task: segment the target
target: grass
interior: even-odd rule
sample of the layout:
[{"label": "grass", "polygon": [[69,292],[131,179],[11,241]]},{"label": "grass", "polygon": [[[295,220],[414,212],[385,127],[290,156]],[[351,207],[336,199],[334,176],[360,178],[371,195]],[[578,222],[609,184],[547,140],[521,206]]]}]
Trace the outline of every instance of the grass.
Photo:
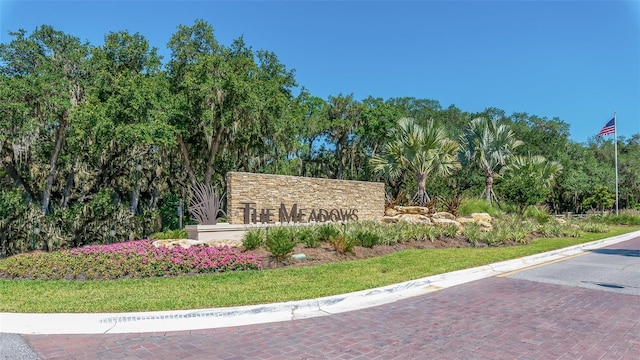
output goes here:
[{"label": "grass", "polygon": [[249,271],[179,277],[97,281],[74,281],[0,280],[0,312],[37,313],[83,313],[149,311],[237,306],[307,299],[357,291],[492,263],[548,251],[640,230],[639,226],[611,226],[608,234],[588,233],[579,238],[569,238],[535,239],[531,244],[513,247],[444,249],[430,250],[409,250],[375,258],[309,267],[289,268],[273,270]]}]

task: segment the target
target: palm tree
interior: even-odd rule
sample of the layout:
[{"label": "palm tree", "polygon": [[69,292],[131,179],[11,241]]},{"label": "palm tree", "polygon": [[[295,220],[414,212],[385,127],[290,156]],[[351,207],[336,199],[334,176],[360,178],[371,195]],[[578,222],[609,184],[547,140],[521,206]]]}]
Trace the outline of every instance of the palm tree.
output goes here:
[{"label": "palm tree", "polygon": [[524,143],[516,138],[514,134],[507,125],[499,123],[497,119],[491,120],[480,117],[472,120],[461,137],[461,142],[463,150],[462,154],[462,161],[467,164],[472,164],[478,166],[482,172],[485,178],[485,187],[481,196],[485,196],[486,200],[490,203],[493,199],[497,199],[493,189],[493,183],[495,178],[500,176],[514,154],[514,149]]},{"label": "palm tree", "polygon": [[397,179],[406,171],[413,173],[416,177],[418,189],[413,201],[423,207],[430,199],[425,189],[427,179],[430,175],[441,176],[447,176],[460,167],[457,157],[459,150],[459,144],[447,138],[444,128],[435,126],[433,120],[428,121],[425,126],[418,125],[413,118],[401,118],[398,122],[398,126],[390,131],[390,140],[384,147],[381,155],[372,157],[370,161],[374,171],[392,180]]},{"label": "palm tree", "polygon": [[531,155],[527,156],[515,156],[510,165],[506,168],[509,170],[515,170],[522,174],[526,174],[529,176],[533,176],[542,187],[552,187],[555,183],[555,178],[562,172],[563,167],[560,163],[553,161],[548,161],[544,156],[536,155]]}]

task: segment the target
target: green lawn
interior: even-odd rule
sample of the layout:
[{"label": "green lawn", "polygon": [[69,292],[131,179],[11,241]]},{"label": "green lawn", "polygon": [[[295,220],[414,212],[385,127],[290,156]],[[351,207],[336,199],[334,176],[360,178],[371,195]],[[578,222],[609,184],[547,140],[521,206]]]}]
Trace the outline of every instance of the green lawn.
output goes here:
[{"label": "green lawn", "polygon": [[408,250],[377,258],[307,267],[284,269],[227,273],[185,277],[100,281],[60,281],[0,280],[0,312],[47,313],[76,313],[150,311],[236,306],[316,298],[372,288],[530,255],[640,230],[640,227],[610,226],[610,231],[605,234],[589,233],[580,238],[565,238],[537,239],[528,245],[512,247]]}]

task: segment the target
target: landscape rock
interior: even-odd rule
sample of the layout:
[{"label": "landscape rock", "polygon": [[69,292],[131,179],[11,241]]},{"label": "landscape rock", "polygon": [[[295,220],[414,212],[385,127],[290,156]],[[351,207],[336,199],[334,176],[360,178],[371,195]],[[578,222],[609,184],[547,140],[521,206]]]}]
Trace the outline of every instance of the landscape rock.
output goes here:
[{"label": "landscape rock", "polygon": [[434,213],[431,217],[434,219],[443,219],[456,220],[456,218],[453,214],[446,212],[436,212],[438,213]]},{"label": "landscape rock", "polygon": [[428,215],[428,208],[426,207],[414,206],[395,206],[393,209],[400,213],[405,214],[411,214]]},{"label": "landscape rock", "polygon": [[156,240],[151,243],[157,247],[164,246],[170,249],[176,246],[180,246],[183,248],[188,248],[194,245],[201,245],[204,243],[201,241],[189,239],[162,239],[160,240]]},{"label": "landscape rock", "polygon": [[461,217],[456,218],[454,215],[448,212],[439,212],[432,214],[427,214],[428,209],[426,207],[408,206],[394,206],[396,207],[386,209],[382,222],[387,223],[396,223],[399,221],[403,221],[411,223],[418,223],[445,226],[451,224],[455,225],[462,230],[463,224],[474,223],[478,224],[483,230],[488,231],[492,229],[492,217],[486,213],[474,213],[469,216]]},{"label": "landscape rock", "polygon": [[484,221],[476,221],[477,224],[484,228],[492,229],[492,224],[490,222]]},{"label": "landscape rock", "polygon": [[432,218],[432,224],[440,226],[455,225],[459,228],[461,227],[461,223],[455,220],[443,218]]},{"label": "landscape rock", "polygon": [[423,223],[430,224],[431,222],[429,217],[424,215],[416,214],[401,214],[400,216],[400,220],[403,221],[410,223]]},{"label": "landscape rock", "polygon": [[292,257],[294,260],[303,261],[301,260],[306,260],[307,256],[303,253],[296,253],[298,254],[293,254]]},{"label": "landscape rock", "polygon": [[393,216],[384,216],[381,220],[381,222],[386,223],[396,223],[401,220],[400,219],[401,215],[400,214]]},{"label": "landscape rock", "polygon": [[399,214],[399,213],[396,209],[392,208],[386,208],[385,211],[385,216],[395,216]]},{"label": "landscape rock", "polygon": [[460,217],[455,219],[457,221],[463,225],[469,223],[476,223],[476,220],[470,217]]},{"label": "landscape rock", "polygon": [[492,223],[492,217],[487,213],[473,213],[470,215],[474,220],[478,221],[482,221],[485,222]]}]

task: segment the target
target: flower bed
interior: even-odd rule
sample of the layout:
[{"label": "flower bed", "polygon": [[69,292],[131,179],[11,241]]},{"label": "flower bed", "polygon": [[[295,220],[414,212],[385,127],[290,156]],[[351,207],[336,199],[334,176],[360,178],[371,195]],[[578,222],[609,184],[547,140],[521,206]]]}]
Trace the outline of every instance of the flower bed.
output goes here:
[{"label": "flower bed", "polygon": [[252,253],[243,253],[234,248],[226,246],[217,247],[199,246],[192,246],[188,248],[176,247],[154,246],[150,239],[107,245],[94,245],[49,253],[37,251],[14,256],[0,262],[0,277],[5,278],[40,279],[46,280],[55,279],[80,280],[137,278],[186,275],[191,274],[248,270],[258,270],[262,268],[259,258]]}]

